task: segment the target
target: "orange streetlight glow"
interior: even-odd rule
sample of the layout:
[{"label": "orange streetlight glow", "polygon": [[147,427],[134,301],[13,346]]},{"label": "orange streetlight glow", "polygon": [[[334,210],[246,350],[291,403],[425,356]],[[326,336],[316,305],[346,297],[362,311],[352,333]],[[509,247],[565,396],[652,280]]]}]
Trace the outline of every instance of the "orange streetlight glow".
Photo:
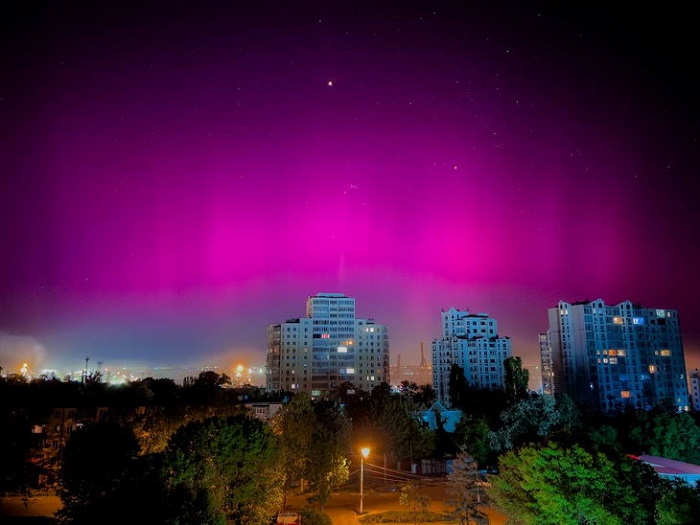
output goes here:
[{"label": "orange streetlight glow", "polygon": [[361,456],[360,483],[360,504],[359,513],[362,514],[363,512],[363,500],[364,492],[363,488],[364,468],[364,460],[369,456],[370,452],[370,448],[366,447],[360,448]]}]

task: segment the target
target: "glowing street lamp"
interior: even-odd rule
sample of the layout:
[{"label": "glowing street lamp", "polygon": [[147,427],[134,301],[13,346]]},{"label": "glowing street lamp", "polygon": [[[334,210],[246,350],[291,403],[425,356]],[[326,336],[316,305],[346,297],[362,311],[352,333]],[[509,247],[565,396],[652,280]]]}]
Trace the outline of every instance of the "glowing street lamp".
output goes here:
[{"label": "glowing street lamp", "polygon": [[368,457],[370,452],[370,448],[364,447],[360,449],[361,455],[361,461],[360,484],[360,506],[359,511],[361,515],[363,512],[363,500],[364,492],[363,488],[364,468],[364,460]]}]

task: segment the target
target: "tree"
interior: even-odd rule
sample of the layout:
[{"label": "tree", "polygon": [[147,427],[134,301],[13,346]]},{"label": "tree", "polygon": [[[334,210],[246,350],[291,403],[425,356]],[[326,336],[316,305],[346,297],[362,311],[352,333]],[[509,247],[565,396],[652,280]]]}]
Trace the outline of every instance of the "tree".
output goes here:
[{"label": "tree", "polygon": [[472,523],[480,523],[483,519],[483,514],[478,510],[481,502],[480,493],[478,466],[472,455],[463,448],[452,463],[452,470],[448,476],[448,493],[451,498],[447,501],[453,508],[452,516],[462,525],[468,525]]},{"label": "tree", "polygon": [[276,414],[273,425],[280,447],[285,484],[285,494],[294,482],[300,481],[304,491],[304,480],[309,480],[317,492],[320,505],[324,506],[330,497],[334,486],[344,483],[349,477],[347,454],[350,446],[351,424],[338,405],[332,402],[312,401],[307,393],[299,392]]},{"label": "tree", "polygon": [[371,412],[373,421],[380,441],[375,444],[378,452],[389,453],[394,460],[398,462],[408,459],[412,462],[415,457],[424,457],[432,453],[434,445],[432,432],[421,425],[416,415],[418,408],[411,398],[395,394],[391,394],[380,399],[372,399]]},{"label": "tree", "polygon": [[467,398],[468,384],[464,373],[464,369],[458,365],[454,363],[451,365],[448,386],[448,390],[450,403],[453,408],[464,410],[467,402]]},{"label": "tree", "polygon": [[428,384],[423,385],[419,385],[416,393],[414,399],[417,405],[422,408],[426,409],[433,405],[437,398],[437,394],[432,385]]},{"label": "tree", "polygon": [[333,487],[346,482],[349,478],[349,467],[347,455],[350,445],[351,426],[350,422],[334,403],[318,401],[314,405],[316,421],[312,429],[312,441],[315,445],[312,451],[312,455],[309,459],[309,478],[317,492],[319,505],[323,508],[331,497]]},{"label": "tree", "polygon": [[700,487],[697,486],[693,487],[680,480],[668,481],[668,489],[664,490],[656,506],[656,525],[689,525],[696,524],[700,515]]},{"label": "tree", "polygon": [[304,491],[303,482],[310,476],[310,469],[314,448],[313,434],[317,423],[312,400],[307,392],[299,392],[292,397],[290,401],[277,412],[273,421],[273,428],[278,438],[284,482],[285,493],[295,482],[300,482]]},{"label": "tree", "polygon": [[63,487],[61,494],[63,505],[60,515],[64,521],[75,523],[112,523],[111,517],[116,517],[118,511],[123,505],[123,495],[130,490],[138,480],[136,465],[136,457],[139,449],[137,441],[131,430],[109,421],[88,425],[73,432],[65,447],[62,468]]},{"label": "tree", "polygon": [[651,525],[654,521],[653,503],[658,499],[658,477],[647,466],[623,456],[612,459],[601,453],[590,453],[577,445],[562,450],[557,444],[551,443],[543,448],[529,446],[504,454],[499,460],[499,474],[489,477],[491,483],[487,493],[494,506],[509,517],[510,522],[520,525],[577,525],[583,523],[596,523],[610,525],[636,524]]},{"label": "tree", "polygon": [[460,444],[460,448],[469,450],[476,462],[480,465],[485,466],[490,464],[491,449],[489,443],[489,434],[490,430],[487,422],[484,417],[475,418],[469,415],[463,414],[455,429],[455,438]]},{"label": "tree", "polygon": [[226,418],[211,418],[201,422],[194,422],[180,428],[173,436],[164,454],[162,471],[169,513],[164,516],[165,523],[181,525],[192,523],[210,524],[229,523],[237,525],[267,525],[282,503],[282,482],[275,439],[269,427],[257,420],[240,415]]},{"label": "tree", "polygon": [[502,428],[490,433],[489,438],[491,448],[496,451],[510,450],[526,443],[536,443],[541,442],[553,432],[560,419],[560,415],[556,407],[556,402],[552,396],[531,396],[517,403],[501,413]]},{"label": "tree", "polygon": [[523,369],[521,357],[512,356],[504,359],[505,379],[505,384],[506,398],[510,404],[514,404],[528,397],[529,389],[529,370]]},{"label": "tree", "polygon": [[399,497],[399,502],[401,505],[410,506],[412,509],[414,525],[418,522],[419,515],[425,515],[427,512],[429,507],[430,501],[429,497],[421,494],[418,485],[413,481],[408,481],[401,486],[401,491]]},{"label": "tree", "polygon": [[657,409],[650,412],[640,413],[629,434],[633,449],[637,452],[644,453],[696,464],[700,463],[700,428],[688,413],[676,413]]},{"label": "tree", "polygon": [[192,402],[201,404],[212,405],[225,399],[223,388],[231,385],[231,379],[225,374],[219,374],[213,371],[202,371],[196,379],[189,379],[184,382],[183,394],[189,397]]}]

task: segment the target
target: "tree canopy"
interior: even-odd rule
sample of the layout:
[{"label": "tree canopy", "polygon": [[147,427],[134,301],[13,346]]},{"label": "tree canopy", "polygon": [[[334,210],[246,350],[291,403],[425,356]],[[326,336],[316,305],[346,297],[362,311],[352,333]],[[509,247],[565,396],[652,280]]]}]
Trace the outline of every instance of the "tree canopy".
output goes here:
[{"label": "tree canopy", "polygon": [[487,491],[494,505],[507,515],[512,523],[520,525],[577,525],[581,523],[594,523],[610,525],[654,524],[654,503],[658,498],[660,483],[649,467],[626,457],[612,459],[601,453],[590,453],[577,445],[565,449],[554,443],[541,448],[528,446],[516,451],[511,451],[500,457],[498,475],[490,477],[491,485]]},{"label": "tree canopy", "polygon": [[237,525],[268,525],[270,518],[280,506],[282,499],[282,476],[278,464],[278,451],[271,429],[259,421],[243,416],[232,416],[228,418],[214,418],[189,424],[179,429],[173,436],[164,454],[162,470],[165,485],[168,513],[165,517],[166,524],[183,525],[191,523],[211,524],[230,523]]}]

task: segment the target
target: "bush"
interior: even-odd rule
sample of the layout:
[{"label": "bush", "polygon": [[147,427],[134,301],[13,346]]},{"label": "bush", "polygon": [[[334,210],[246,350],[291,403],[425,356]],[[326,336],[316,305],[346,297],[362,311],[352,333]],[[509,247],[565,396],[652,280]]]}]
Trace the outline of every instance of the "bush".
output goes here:
[{"label": "bush", "polygon": [[302,519],[302,523],[305,525],[332,525],[332,521],[328,515],[322,512],[315,509],[304,509],[300,512]]}]

